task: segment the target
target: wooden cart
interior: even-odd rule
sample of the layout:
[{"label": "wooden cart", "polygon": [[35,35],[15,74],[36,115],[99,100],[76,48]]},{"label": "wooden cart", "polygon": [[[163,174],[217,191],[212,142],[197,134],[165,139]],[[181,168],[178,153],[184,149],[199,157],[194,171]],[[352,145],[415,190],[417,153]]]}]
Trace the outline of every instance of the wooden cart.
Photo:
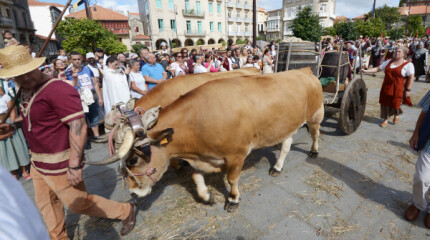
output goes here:
[{"label": "wooden cart", "polygon": [[[341,67],[346,64],[341,64],[343,47],[344,43],[342,41],[338,56],[337,65],[321,65],[322,59],[321,48],[321,44],[320,42],[318,50],[301,49],[298,47],[294,48],[293,43],[291,42],[288,43],[282,43],[278,44],[277,49],[279,50],[276,59],[275,72],[284,71],[300,68],[308,63],[316,76],[319,77],[324,68],[337,68],[336,81],[336,86],[334,91],[328,92],[323,90],[324,104],[325,106],[340,109],[339,121],[342,131],[346,134],[351,134],[355,132],[359,126],[364,116],[367,98],[367,89],[361,73],[357,76],[355,66],[353,70],[352,81],[349,82],[346,87],[342,83],[346,79],[341,79]],[[293,65],[291,59],[292,55],[299,56]],[[361,47],[359,47],[357,57],[361,55]],[[315,59],[314,63],[309,56],[313,56]],[[360,57],[360,65],[360,69],[362,65],[362,58]]]}]

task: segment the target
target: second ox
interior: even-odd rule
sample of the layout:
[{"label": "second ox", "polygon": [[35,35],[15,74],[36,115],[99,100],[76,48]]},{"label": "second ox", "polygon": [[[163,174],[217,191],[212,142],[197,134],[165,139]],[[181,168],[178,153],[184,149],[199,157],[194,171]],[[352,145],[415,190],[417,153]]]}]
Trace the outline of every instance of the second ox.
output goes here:
[{"label": "second ox", "polygon": [[[310,157],[316,157],[318,153],[318,141],[320,124],[324,115],[324,110],[321,84],[308,68],[280,73],[258,76],[237,77],[233,79],[223,79],[207,83],[185,94],[161,111],[156,126],[147,133],[151,155],[135,157],[133,161],[128,161],[128,166],[139,182],[138,185],[134,178],[129,178],[131,193],[140,197],[150,194],[153,185],[159,181],[168,168],[170,161],[174,159],[182,159],[188,162],[194,169],[192,177],[197,186],[197,193],[202,200],[208,203],[212,203],[213,199],[205,183],[203,174],[223,171],[227,173],[227,179],[231,187],[230,193],[225,206],[227,211],[234,211],[239,203],[239,178],[245,158],[254,149],[272,146],[278,143],[283,142],[280,156],[270,173],[275,176],[282,170],[285,158],[290,149],[293,135],[304,123],[308,125],[313,141],[310,153]],[[124,140],[127,144],[140,142],[135,138]],[[137,148],[142,146],[133,146]]]}]

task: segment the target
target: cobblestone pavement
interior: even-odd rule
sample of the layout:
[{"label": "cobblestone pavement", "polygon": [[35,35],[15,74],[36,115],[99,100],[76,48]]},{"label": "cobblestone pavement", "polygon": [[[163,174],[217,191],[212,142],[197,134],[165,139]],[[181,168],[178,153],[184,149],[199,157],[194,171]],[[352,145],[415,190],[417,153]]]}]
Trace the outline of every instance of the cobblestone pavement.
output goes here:
[{"label": "cobblestone pavement", "polygon": [[[308,159],[307,154],[311,146],[311,138],[303,127],[294,137],[292,150],[287,157],[282,173],[277,177],[269,177],[268,170],[274,164],[279,153],[274,147],[253,151],[246,161],[240,180],[241,202],[237,212],[227,213],[223,209],[228,190],[224,174],[213,174],[205,177],[208,185],[216,200],[215,206],[206,206],[196,201],[196,190],[191,178],[191,167],[185,167],[177,172],[170,169],[154,188],[150,196],[140,200],[139,211],[135,230],[124,238],[119,235],[121,222],[76,215],[67,211],[67,225],[69,237],[75,239],[219,239],[430,239],[430,231],[423,225],[424,213],[415,221],[411,223],[404,220],[403,214],[411,200],[412,181],[414,172],[414,165],[417,155],[409,149],[408,142],[420,110],[414,107],[404,107],[404,113],[400,118],[400,123],[396,125],[391,124],[385,129],[380,128],[378,97],[383,76],[380,72],[376,77],[364,76],[369,91],[366,117],[356,133],[346,136],[341,132],[336,111],[328,109],[322,127],[323,133],[320,138],[320,156],[316,159]],[[126,201],[130,199],[128,191],[123,189],[122,182],[115,164],[110,166],[100,167],[87,166],[84,170],[85,182],[89,192],[120,201]],[[93,144],[93,148],[85,154],[89,160],[99,160],[109,155],[105,144]],[[421,81],[414,84],[412,101],[416,104],[430,87],[430,85]],[[32,183],[22,181],[28,194],[34,199]]]}]

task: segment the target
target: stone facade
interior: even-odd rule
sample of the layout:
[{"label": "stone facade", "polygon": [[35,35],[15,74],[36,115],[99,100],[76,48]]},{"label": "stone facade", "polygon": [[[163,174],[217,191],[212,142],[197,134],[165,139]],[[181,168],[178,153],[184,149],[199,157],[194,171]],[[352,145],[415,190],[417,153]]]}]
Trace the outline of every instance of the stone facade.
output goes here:
[{"label": "stone facade", "polygon": [[282,39],[282,9],[278,9],[276,10],[268,11],[267,14],[267,19],[266,32],[267,30],[266,36],[266,40],[268,41],[273,40]]},{"label": "stone facade", "polygon": [[[14,37],[19,43],[23,44],[25,43],[30,44],[34,50],[35,44],[35,31],[28,7],[27,0],[0,0],[0,31],[8,30],[12,33]],[[3,35],[0,35],[0,47],[4,47],[4,42]]]},{"label": "stone facade", "polygon": [[223,41],[227,42],[226,29],[227,31],[226,20],[226,2],[221,0],[210,0],[206,1],[186,0],[138,0],[139,11],[144,27],[144,35],[151,37],[152,45],[152,50],[159,49],[162,42],[169,43],[169,39],[174,42],[176,47],[189,46],[198,44],[208,44],[219,43]]},{"label": "stone facade", "polygon": [[227,33],[229,42],[237,41],[238,39],[245,40],[252,40],[253,30],[253,0],[226,0],[227,21],[228,25]]},{"label": "stone facade", "polygon": [[320,19],[320,25],[323,27],[328,27],[333,26],[334,22],[336,18],[335,12],[335,8],[336,0],[283,0],[283,15],[282,19],[283,23],[283,39],[293,34],[290,27],[292,21],[296,16],[299,10],[307,6],[311,6],[314,13],[318,15]]}]

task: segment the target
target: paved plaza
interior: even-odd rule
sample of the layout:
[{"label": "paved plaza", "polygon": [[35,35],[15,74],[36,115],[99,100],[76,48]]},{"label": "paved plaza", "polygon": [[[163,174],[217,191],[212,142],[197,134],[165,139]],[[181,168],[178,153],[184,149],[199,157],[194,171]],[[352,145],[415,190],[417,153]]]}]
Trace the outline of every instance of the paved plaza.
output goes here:
[{"label": "paved plaza", "polygon": [[[346,136],[341,132],[336,110],[328,109],[321,129],[323,133],[320,137],[320,153],[317,159],[306,158],[311,146],[311,139],[305,128],[301,128],[294,137],[292,149],[286,159],[282,173],[277,177],[268,176],[269,168],[274,165],[279,152],[275,147],[253,151],[246,161],[240,180],[241,202],[235,213],[227,213],[223,208],[229,188],[224,174],[214,174],[206,176],[206,181],[216,200],[216,205],[208,206],[197,202],[197,193],[191,177],[191,169],[188,165],[177,171],[169,170],[153,189],[152,193],[139,201],[139,210],[136,227],[128,236],[122,238],[119,234],[121,222],[77,215],[67,211],[66,221],[69,237],[73,239],[161,239],[269,239],[430,239],[430,231],[424,227],[424,213],[415,221],[411,223],[404,220],[403,213],[411,201],[412,182],[417,155],[410,150],[408,143],[420,111],[417,107],[403,107],[404,113],[400,118],[400,123],[396,125],[390,124],[386,129],[380,128],[378,97],[384,74],[379,72],[376,77],[364,76],[368,89],[368,101],[365,118],[358,130],[352,135]],[[130,193],[125,189],[116,164],[108,166],[86,166],[84,170],[85,183],[89,192],[120,201],[130,201]],[[107,144],[93,144],[93,148],[85,153],[88,160],[97,161],[108,156]],[[430,88],[430,84],[422,82],[415,83],[412,93],[412,100],[415,105]],[[21,180],[28,194],[34,199],[32,183]]]}]

